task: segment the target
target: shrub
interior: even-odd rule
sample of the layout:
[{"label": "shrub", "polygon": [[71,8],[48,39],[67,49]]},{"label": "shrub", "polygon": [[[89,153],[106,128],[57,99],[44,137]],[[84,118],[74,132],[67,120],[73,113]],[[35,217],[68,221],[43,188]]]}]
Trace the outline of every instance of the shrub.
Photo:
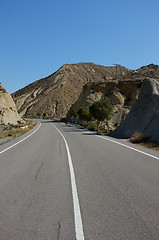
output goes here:
[{"label": "shrub", "polygon": [[97,123],[95,121],[85,122],[87,121],[83,122],[83,124],[82,125],[86,128],[91,131],[97,131]]},{"label": "shrub", "polygon": [[145,142],[149,139],[148,136],[145,135],[139,132],[134,132],[131,137],[130,141],[133,143],[140,143]]},{"label": "shrub", "polygon": [[101,100],[98,101],[93,103],[89,108],[90,113],[94,118],[95,119],[97,120],[97,125],[98,127],[97,128],[99,133],[99,126],[102,121],[106,121],[106,124],[109,132],[109,127],[108,120],[110,120],[112,116],[113,110],[113,105],[107,97],[102,97]]},{"label": "shrub", "polygon": [[84,107],[80,107],[80,108],[77,113],[78,113],[79,117],[79,119],[83,121],[87,121],[87,122],[91,120],[91,115],[89,111],[85,108]]}]

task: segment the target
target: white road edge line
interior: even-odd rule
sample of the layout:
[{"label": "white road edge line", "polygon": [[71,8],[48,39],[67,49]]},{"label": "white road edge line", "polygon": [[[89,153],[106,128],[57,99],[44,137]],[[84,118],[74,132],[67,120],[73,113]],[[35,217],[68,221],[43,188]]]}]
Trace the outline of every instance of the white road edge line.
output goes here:
[{"label": "white road edge line", "polygon": [[95,136],[103,139],[117,144],[130,149],[137,152],[141,153],[152,158],[159,160],[159,157],[157,157],[153,155],[147,153],[143,151],[137,149],[124,144],[116,141],[108,138],[106,137],[95,135]]},{"label": "white road edge line", "polygon": [[41,122],[36,130],[35,130],[29,135],[16,143],[5,149],[0,152],[0,154],[1,154],[12,148],[25,140],[35,133],[40,127],[41,126]]},{"label": "white road edge line", "polygon": [[66,148],[68,157],[68,161],[69,165],[71,179],[72,195],[73,199],[74,215],[75,226],[76,240],[84,240],[84,236],[82,220],[80,208],[79,200],[78,196],[76,183],[74,170],[73,165],[69,148],[66,140],[64,136],[60,131],[55,125],[51,123],[53,127],[57,130],[62,137],[64,141]]}]

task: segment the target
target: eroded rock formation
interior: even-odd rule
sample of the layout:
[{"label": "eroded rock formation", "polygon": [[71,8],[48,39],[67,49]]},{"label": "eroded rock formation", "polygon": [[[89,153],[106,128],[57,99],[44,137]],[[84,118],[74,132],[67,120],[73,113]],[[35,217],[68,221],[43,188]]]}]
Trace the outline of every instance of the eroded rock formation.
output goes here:
[{"label": "eroded rock formation", "polygon": [[115,131],[111,133],[111,136],[113,136],[121,138],[130,138],[133,133],[138,132],[149,137],[152,141],[159,141],[159,79],[146,78],[143,83],[141,89],[139,97],[124,121],[121,124]]},{"label": "eroded rock formation", "polygon": [[19,115],[17,111],[16,105],[15,104],[10,94],[2,87],[1,82],[0,85],[0,124],[9,125],[11,124],[16,125],[19,123],[23,122],[23,121]]},{"label": "eroded rock formation", "polygon": [[[141,86],[143,81],[141,80],[135,80],[131,81],[123,80],[110,80],[105,83],[91,83],[87,84],[84,86],[80,96],[76,102],[76,103],[71,106],[70,113],[72,108],[76,108],[77,109],[81,107],[88,107],[95,101],[96,101],[100,100],[102,96],[107,96],[111,101],[114,105],[114,111],[113,116],[109,123],[111,129],[113,130],[124,120],[131,108],[138,98]],[[68,117],[69,119],[70,115],[68,112]]]}]

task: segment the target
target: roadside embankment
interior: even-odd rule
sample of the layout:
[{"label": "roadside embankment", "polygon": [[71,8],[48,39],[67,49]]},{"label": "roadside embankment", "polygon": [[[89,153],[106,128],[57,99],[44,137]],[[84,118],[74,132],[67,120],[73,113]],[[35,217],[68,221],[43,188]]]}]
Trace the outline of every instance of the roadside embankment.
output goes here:
[{"label": "roadside embankment", "polygon": [[11,125],[2,125],[1,123],[0,128],[0,145],[13,139],[14,138],[18,137],[25,133],[34,128],[37,123],[32,121],[33,120],[25,120],[25,124],[15,125],[17,126]]}]

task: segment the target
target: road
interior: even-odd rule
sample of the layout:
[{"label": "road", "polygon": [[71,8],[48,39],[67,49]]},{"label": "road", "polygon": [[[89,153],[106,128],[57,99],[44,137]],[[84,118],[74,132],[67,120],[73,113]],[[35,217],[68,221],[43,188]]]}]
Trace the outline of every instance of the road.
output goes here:
[{"label": "road", "polygon": [[124,141],[106,137],[102,137],[89,132],[72,127],[67,126],[63,123],[44,121],[40,121],[32,131],[20,137],[0,146],[0,240],[110,240],[127,240],[132,239],[155,240],[159,239],[159,152],[147,149]]}]

